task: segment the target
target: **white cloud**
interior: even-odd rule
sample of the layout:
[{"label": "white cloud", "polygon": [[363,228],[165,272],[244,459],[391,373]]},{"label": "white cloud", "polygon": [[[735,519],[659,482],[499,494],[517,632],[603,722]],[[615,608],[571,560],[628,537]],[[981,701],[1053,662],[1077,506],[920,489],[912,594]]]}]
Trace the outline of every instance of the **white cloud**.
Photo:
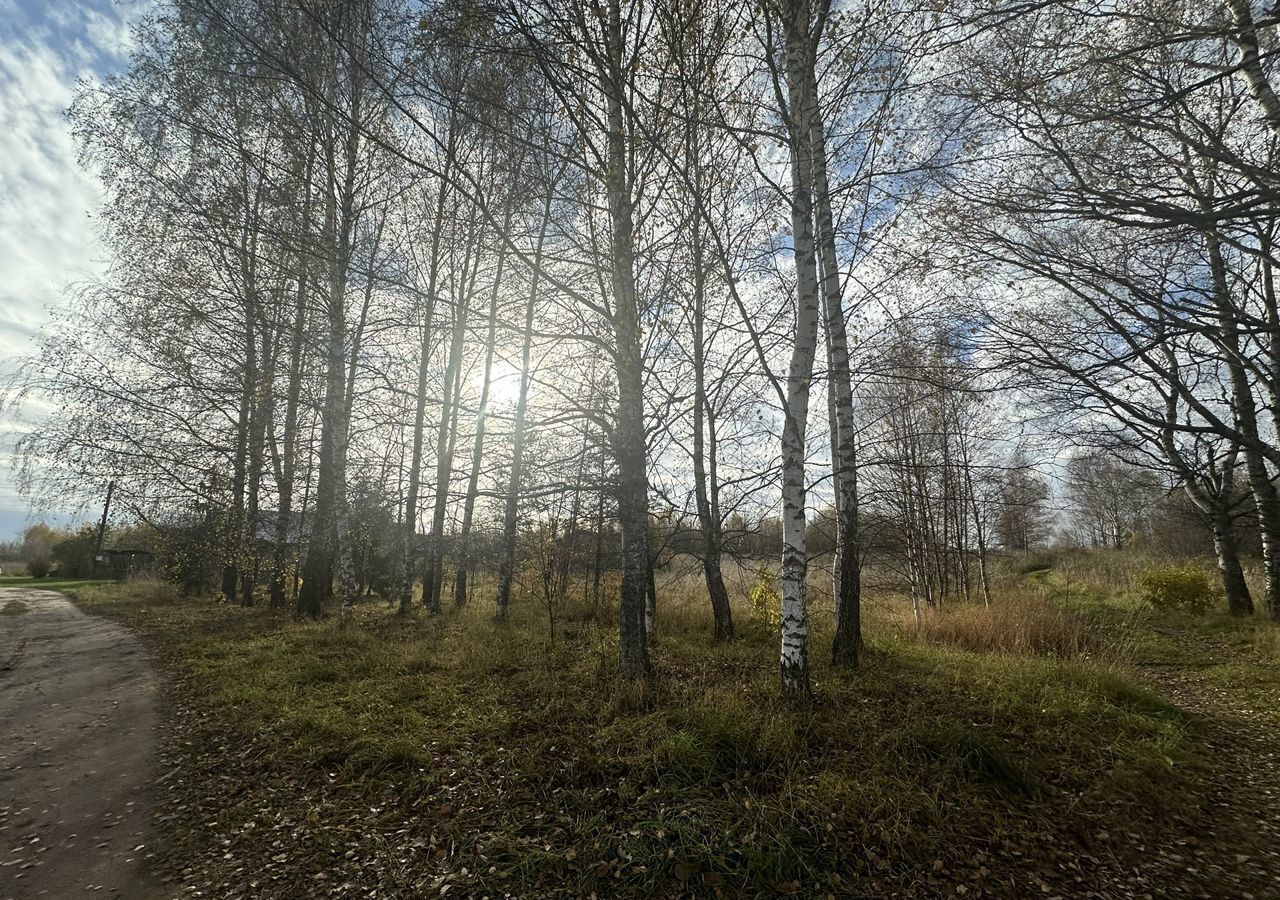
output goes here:
[{"label": "white cloud", "polygon": [[[121,9],[104,0],[95,9],[91,4],[32,5],[0,0],[0,385],[11,379],[22,358],[32,351],[32,339],[70,287],[102,271],[103,250],[96,239],[91,215],[99,203],[101,188],[77,163],[77,150],[65,113],[81,79],[95,76],[101,68],[121,65],[128,43],[128,27]],[[27,505],[18,493],[11,464],[13,442],[26,423],[0,419],[0,529],[8,525]]]}]

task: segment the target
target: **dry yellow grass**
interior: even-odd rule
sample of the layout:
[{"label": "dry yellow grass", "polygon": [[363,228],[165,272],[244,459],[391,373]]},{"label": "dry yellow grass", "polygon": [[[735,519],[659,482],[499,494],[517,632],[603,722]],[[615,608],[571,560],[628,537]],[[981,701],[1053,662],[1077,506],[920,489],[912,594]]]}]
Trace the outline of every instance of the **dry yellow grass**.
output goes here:
[{"label": "dry yellow grass", "polygon": [[[862,614],[864,636],[869,640],[899,638],[976,652],[1059,658],[1071,658],[1100,651],[1101,640],[1080,618],[1051,599],[1052,589],[1040,580],[1021,577],[999,585],[990,609],[979,603],[950,602],[938,610],[925,610],[918,633],[914,623],[910,598],[898,592],[874,588],[864,592]],[[700,571],[673,568],[658,577],[660,630],[665,633],[694,634],[709,629],[708,602]],[[760,639],[772,628],[755,615],[747,598],[756,579],[756,572],[746,566],[726,566],[726,581],[738,630],[750,639]],[[809,579],[809,608],[814,646],[823,648],[829,639],[833,618],[831,586],[821,572]],[[1104,581],[1120,578],[1120,564],[1099,577]]]},{"label": "dry yellow grass", "polygon": [[973,651],[1069,658],[1092,652],[1099,643],[1082,621],[1045,599],[1032,595],[1016,599],[1005,599],[988,607],[975,604],[956,604],[939,611],[927,611],[921,620],[920,635],[922,639],[935,644]]}]

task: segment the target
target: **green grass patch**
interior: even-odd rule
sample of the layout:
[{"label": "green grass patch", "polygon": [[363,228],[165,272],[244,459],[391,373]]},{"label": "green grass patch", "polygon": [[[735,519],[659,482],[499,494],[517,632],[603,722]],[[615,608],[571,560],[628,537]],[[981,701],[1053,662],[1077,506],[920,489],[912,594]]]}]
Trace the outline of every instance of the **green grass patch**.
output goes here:
[{"label": "green grass patch", "polygon": [[11,576],[5,575],[0,577],[0,588],[26,588],[68,592],[91,587],[98,587],[112,585],[116,583],[113,579],[81,579],[61,578],[55,575],[38,578],[30,576]]},{"label": "green grass patch", "polygon": [[[1016,865],[1028,835],[1070,850],[1082,835],[1143,822],[1158,831],[1157,812],[1195,802],[1189,774],[1202,749],[1188,720],[1107,659],[1030,657],[929,645],[890,627],[869,633],[866,666],[855,674],[832,671],[824,662],[825,632],[814,636],[816,703],[795,709],[778,697],[774,640],[769,633],[717,647],[704,629],[663,631],[648,685],[619,681],[611,675],[616,642],[606,614],[575,616],[552,650],[535,606],[515,605],[510,625],[496,625],[481,604],[440,617],[397,617],[382,607],[361,607],[351,622],[301,622],[286,613],[153,595],[141,600],[125,585],[80,590],[83,605],[139,628],[160,654],[177,686],[186,725],[169,752],[182,777],[174,836],[164,851],[177,867],[192,856],[232,859],[240,871],[273,871],[305,893],[310,875],[321,870],[332,883],[376,884],[384,897],[426,896],[451,883],[461,896],[561,894],[646,897],[660,895],[871,895],[922,888],[921,872],[993,869],[1001,857]],[[260,837],[265,830],[289,836],[287,854]]]}]

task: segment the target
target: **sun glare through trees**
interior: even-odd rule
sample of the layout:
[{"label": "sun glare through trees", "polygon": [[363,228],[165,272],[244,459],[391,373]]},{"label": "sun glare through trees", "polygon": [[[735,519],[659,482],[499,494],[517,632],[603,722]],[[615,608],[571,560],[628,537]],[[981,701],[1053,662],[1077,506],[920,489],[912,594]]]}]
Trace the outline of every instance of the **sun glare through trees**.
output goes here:
[{"label": "sun glare through trees", "polygon": [[[76,282],[18,364],[3,410],[22,419],[15,472],[32,507],[90,523],[79,531],[33,526],[8,551],[31,578],[122,580],[126,588],[88,588],[81,601],[152,635],[183,684],[203,679],[189,726],[219,747],[232,720],[317,777],[296,794],[389,816],[387,772],[410,772],[430,812],[416,849],[439,865],[418,881],[363,844],[344,857],[383,867],[341,876],[371,896],[531,896],[832,895],[1073,895],[1059,880],[1127,816],[1161,817],[1140,795],[1212,797],[1214,784],[1183,772],[1223,723],[1201,736],[1180,716],[1210,695],[1148,668],[1167,655],[1271,670],[1280,615],[1280,193],[1279,11],[1250,0],[843,2],[839,0],[157,0],[132,12],[127,62],[79,82],[65,119],[82,169],[100,185],[101,272]],[[486,794],[468,775],[448,802],[433,777],[463,744],[494,766],[494,785],[558,784],[482,815]],[[1000,842],[1014,799],[1054,842],[1038,885]],[[625,820],[630,801],[653,818],[654,845],[585,827],[595,808]],[[1115,880],[1078,896],[1155,896],[1144,869],[1117,863]],[[1197,886],[1203,896],[1266,896],[1273,869]],[[552,775],[502,755],[523,739],[498,722],[569,761]],[[949,797],[994,812],[966,839],[950,833]],[[14,621],[34,614],[75,618],[49,597],[15,595]],[[516,809],[539,808],[538,840],[517,851]],[[691,779],[678,817],[655,799],[670,777]],[[1081,803],[1070,823],[1054,820],[1050,795]],[[990,863],[947,854],[976,840]],[[1237,709],[1252,724],[1258,694],[1239,693]],[[742,814],[744,850],[723,847]],[[999,855],[1019,877],[997,886]]]}]

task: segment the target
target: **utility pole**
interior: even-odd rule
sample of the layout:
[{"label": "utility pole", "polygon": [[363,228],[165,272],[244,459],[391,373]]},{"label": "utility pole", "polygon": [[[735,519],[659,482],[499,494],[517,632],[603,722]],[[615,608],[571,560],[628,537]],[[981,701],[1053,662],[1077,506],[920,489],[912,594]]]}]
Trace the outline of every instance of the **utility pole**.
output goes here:
[{"label": "utility pole", "polygon": [[95,569],[102,561],[102,553],[105,534],[114,487],[114,480],[110,480],[108,485],[102,517],[99,524],[97,535],[94,559]]}]

